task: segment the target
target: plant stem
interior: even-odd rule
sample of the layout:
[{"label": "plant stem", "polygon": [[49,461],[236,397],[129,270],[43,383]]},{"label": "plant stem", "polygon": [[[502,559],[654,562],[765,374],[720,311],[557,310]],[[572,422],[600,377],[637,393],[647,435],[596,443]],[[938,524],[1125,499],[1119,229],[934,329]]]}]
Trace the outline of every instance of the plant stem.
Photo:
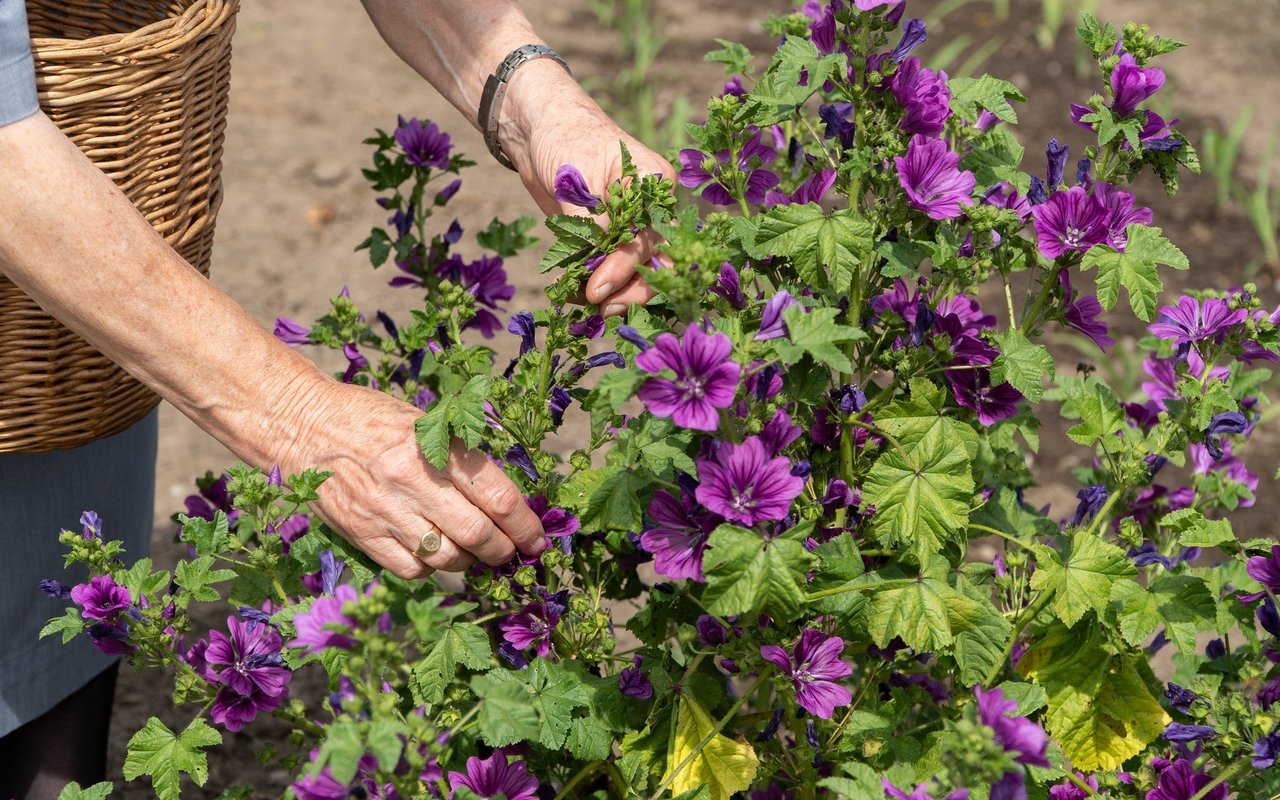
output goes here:
[{"label": "plant stem", "polygon": [[1098,793],[1083,780],[1077,776],[1073,770],[1065,772],[1065,777],[1083,791],[1090,797],[1099,797]]},{"label": "plant stem", "polygon": [[1039,321],[1039,316],[1051,293],[1060,273],[1070,265],[1062,263],[1055,263],[1052,269],[1045,274],[1040,291],[1022,321],[1020,328],[1024,334],[1029,335]]},{"label": "plant stem", "polygon": [[606,765],[601,761],[595,761],[586,765],[571,777],[555,797],[554,800],[563,800],[569,796],[569,792],[584,780],[592,775]]},{"label": "plant stem", "polygon": [[763,681],[765,676],[761,674],[755,679],[740,696],[725,714],[716,723],[685,758],[676,765],[662,781],[654,793],[650,795],[649,800],[657,800],[679,774],[711,741],[728,723],[751,696],[759,684]]},{"label": "plant stem", "polygon": [[841,586],[810,593],[806,595],[806,602],[812,602],[852,591],[869,590],[881,591],[906,587],[918,583],[916,578],[902,578],[869,583]]},{"label": "plant stem", "polygon": [[984,685],[989,686],[993,685],[1009,661],[1014,646],[1022,632],[1048,603],[1054,594],[1051,589],[1045,589],[1024,611],[1022,616],[1016,624],[1007,644],[1003,649],[1002,655],[994,664],[984,680]]},{"label": "plant stem", "polygon": [[974,523],[970,523],[968,527],[972,530],[978,531],[989,535],[993,535],[1015,544],[1025,549],[1030,546],[1027,542],[997,529],[983,525]]},{"label": "plant stem", "polygon": [[1190,800],[1202,800],[1206,797],[1216,788],[1230,779],[1233,778],[1246,767],[1250,766],[1251,755],[1240,759],[1227,767],[1216,777],[1209,783],[1199,790]]}]

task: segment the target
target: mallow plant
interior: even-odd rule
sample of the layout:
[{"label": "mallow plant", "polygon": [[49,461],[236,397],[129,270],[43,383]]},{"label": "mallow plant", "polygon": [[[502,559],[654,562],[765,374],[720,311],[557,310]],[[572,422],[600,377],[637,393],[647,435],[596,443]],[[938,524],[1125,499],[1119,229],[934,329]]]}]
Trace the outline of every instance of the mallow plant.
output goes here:
[{"label": "mallow plant", "polygon": [[[473,568],[459,579],[406,582],[379,570],[307,511],[325,474],[234,469],[204,478],[177,521],[188,553],[171,572],[127,556],[92,512],[61,539],[93,578],[70,588],[50,576],[43,590],[67,604],[45,634],[83,637],[166,680],[176,710],[132,735],[122,773],[168,800],[189,780],[203,786],[217,745],[268,715],[288,722],[288,736],[263,743],[261,757],[291,771],[294,798],[789,798],[1222,800],[1280,790],[1279,548],[1233,529],[1231,513],[1256,502],[1260,480],[1244,459],[1280,345],[1277,318],[1248,287],[1163,296],[1162,271],[1190,265],[1129,181],[1152,171],[1170,192],[1199,165],[1190,142],[1144,104],[1165,82],[1157,61],[1181,46],[1142,27],[1083,19],[1079,34],[1098,68],[1099,90],[1069,111],[1096,140],[1073,160],[1056,139],[1028,159],[1015,133],[1023,90],[993,76],[953,79],[920,63],[926,28],[893,0],[813,0],[766,23],[780,43],[764,62],[736,43],[710,54],[729,74],[679,158],[679,182],[701,201],[677,203],[671,181],[632,170],[612,186],[588,186],[571,163],[560,170],[559,197],[582,211],[547,219],[548,309],[516,310],[503,260],[532,245],[533,220],[488,225],[465,255],[461,224],[438,225],[466,164],[436,125],[411,118],[376,136],[370,178],[386,221],[361,246],[423,303],[405,319],[362,312],[346,291],[311,325],[281,319],[276,331],[289,344],[344,352],[342,379],[390,393],[423,409],[416,432],[425,460],[441,465],[454,437],[503,464],[542,519],[550,545],[538,558]],[[662,235],[661,255],[642,270],[658,297],[618,321],[571,303],[594,264],[646,228]],[[1144,323],[1141,392],[1121,397],[1088,366],[1058,368],[1043,339],[1069,329],[1091,339],[1100,362],[1115,343],[1106,316],[1121,306]],[[1055,450],[1083,448],[1076,505],[1041,509],[1029,500],[1045,417],[1071,421]],[[517,336],[518,356],[500,360],[487,342]],[[106,783],[65,796],[105,796]]]}]

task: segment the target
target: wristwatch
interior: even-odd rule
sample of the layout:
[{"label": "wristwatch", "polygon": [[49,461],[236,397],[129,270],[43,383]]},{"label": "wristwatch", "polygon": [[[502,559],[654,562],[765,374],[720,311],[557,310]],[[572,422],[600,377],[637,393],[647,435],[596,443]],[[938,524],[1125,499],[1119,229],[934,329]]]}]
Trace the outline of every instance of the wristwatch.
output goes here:
[{"label": "wristwatch", "polygon": [[528,44],[517,48],[507,55],[486,81],[479,107],[478,122],[489,151],[498,162],[513,171],[518,169],[503,150],[498,137],[498,121],[502,100],[509,82],[515,71],[525,64],[541,58],[549,58],[561,65],[568,72],[572,72],[562,57],[549,47],[542,45]]}]

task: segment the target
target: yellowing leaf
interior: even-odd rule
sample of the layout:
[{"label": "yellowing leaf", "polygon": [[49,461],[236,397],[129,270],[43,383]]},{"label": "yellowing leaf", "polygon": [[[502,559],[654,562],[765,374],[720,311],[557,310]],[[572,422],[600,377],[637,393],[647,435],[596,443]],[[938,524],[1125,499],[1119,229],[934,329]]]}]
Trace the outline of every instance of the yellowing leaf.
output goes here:
[{"label": "yellowing leaf", "polygon": [[[705,785],[709,792],[710,800],[728,800],[734,793],[746,790],[754,781],[758,767],[758,759],[752,747],[747,743],[730,739],[717,732],[699,752],[684,765],[669,783],[671,794],[676,796]],[[703,707],[689,696],[680,699],[676,729],[669,751],[667,771],[662,780],[667,781],[675,769],[690,756],[715,725]]]},{"label": "yellowing leaf", "polygon": [[1113,770],[1158,738],[1170,719],[1151,692],[1150,685],[1155,680],[1145,662],[1130,654],[1108,652],[1097,633],[1077,634],[1058,627],[1034,646],[1018,664],[1019,672],[1033,678],[1048,694],[1047,732],[1059,743],[1074,768],[1085,772]]}]

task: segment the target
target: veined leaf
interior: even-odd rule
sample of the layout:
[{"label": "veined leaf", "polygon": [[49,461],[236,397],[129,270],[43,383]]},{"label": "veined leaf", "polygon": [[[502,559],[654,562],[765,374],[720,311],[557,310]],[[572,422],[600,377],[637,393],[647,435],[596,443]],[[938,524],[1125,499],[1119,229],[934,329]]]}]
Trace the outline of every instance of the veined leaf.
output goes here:
[{"label": "veined leaf", "polygon": [[1150,321],[1154,316],[1158,296],[1164,287],[1156,268],[1162,264],[1180,270],[1189,269],[1189,262],[1185,254],[1164,236],[1161,229],[1135,223],[1126,228],[1127,244],[1123,253],[1105,245],[1094,246],[1083,257],[1081,268],[1086,271],[1098,267],[1096,282],[1099,302],[1108,310],[1114,307],[1122,286],[1128,290],[1130,304],[1135,314],[1144,321]]},{"label": "veined leaf", "polygon": [[714,724],[704,708],[689,695],[681,695],[674,735],[671,740],[664,780],[670,779],[670,789],[673,795],[680,795],[706,786],[710,800],[729,800],[735,793],[746,790],[754,782],[758,766],[758,760],[753,748],[745,742],[731,739],[716,732],[700,751],[696,748],[714,728]]}]

